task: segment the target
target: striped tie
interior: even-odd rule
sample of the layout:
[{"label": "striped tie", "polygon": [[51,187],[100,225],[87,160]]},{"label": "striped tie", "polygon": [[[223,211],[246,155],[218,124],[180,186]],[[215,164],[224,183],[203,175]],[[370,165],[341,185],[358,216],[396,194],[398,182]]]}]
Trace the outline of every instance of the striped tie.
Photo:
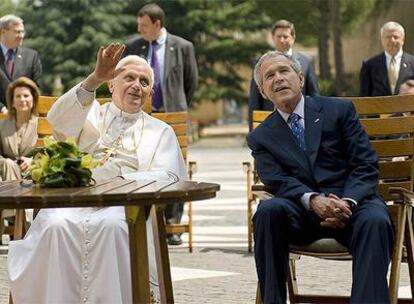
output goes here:
[{"label": "striped tie", "polygon": [[307,151],[306,150],[305,131],[303,126],[301,125],[299,121],[301,118],[298,114],[294,113],[292,113],[289,117],[287,122],[291,128],[292,132],[296,139],[298,143],[298,144],[303,151]]}]

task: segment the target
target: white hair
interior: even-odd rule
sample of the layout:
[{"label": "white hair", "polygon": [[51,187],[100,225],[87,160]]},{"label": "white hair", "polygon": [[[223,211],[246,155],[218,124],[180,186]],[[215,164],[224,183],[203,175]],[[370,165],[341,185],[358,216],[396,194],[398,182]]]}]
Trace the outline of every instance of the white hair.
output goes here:
[{"label": "white hair", "polygon": [[380,31],[381,37],[382,37],[385,30],[399,30],[403,37],[405,37],[405,32],[404,28],[400,23],[393,21],[388,21],[381,27]]},{"label": "white hair", "polygon": [[4,29],[8,29],[11,24],[23,24],[23,19],[15,15],[9,14],[1,17],[0,18],[0,30]]},{"label": "white hair", "polygon": [[139,56],[135,55],[128,55],[120,60],[116,66],[116,69],[120,68],[126,65],[126,64],[133,63],[137,65],[143,65],[148,68],[148,69],[150,72],[150,85],[152,89],[154,82],[154,74],[153,70],[146,60],[143,58]]}]

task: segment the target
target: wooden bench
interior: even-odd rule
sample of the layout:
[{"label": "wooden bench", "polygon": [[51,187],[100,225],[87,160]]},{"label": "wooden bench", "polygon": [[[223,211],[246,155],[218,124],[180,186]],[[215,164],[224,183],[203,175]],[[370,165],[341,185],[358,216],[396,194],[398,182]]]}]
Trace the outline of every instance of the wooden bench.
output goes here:
[{"label": "wooden bench", "polygon": [[[389,204],[390,211],[396,229],[389,284],[390,303],[412,303],[412,299],[398,299],[398,289],[404,242],[406,247],[406,254],[405,259],[408,263],[411,285],[411,291],[414,296],[414,258],[413,247],[414,239],[412,213],[413,184],[414,166],[413,160],[414,152],[414,117],[408,113],[414,113],[414,95],[407,95],[403,96],[373,97],[352,97],[346,98],[354,103],[358,113],[363,116],[360,120],[366,131],[372,138],[371,143],[379,156],[380,180],[378,186],[378,191]],[[306,246],[291,246],[290,251],[291,255],[307,255],[322,258],[336,259],[351,258],[348,250],[333,239],[324,239]],[[290,303],[349,303],[349,297],[339,296],[299,294],[297,285],[295,263],[295,258],[291,258],[289,264],[288,288]],[[247,190],[249,238],[249,242],[253,241],[251,236],[253,229],[251,220],[252,214],[252,203],[258,199],[265,199],[273,196],[265,192],[264,187],[260,182],[255,167],[245,161],[244,166],[247,173]],[[271,112],[253,112],[254,127],[264,120]],[[407,116],[391,117],[395,113],[407,113]],[[256,303],[261,303],[260,293],[258,288]],[[400,157],[398,161],[391,161],[395,157]],[[409,136],[401,136],[402,133]],[[248,249],[251,250],[251,242]],[[316,252],[316,246],[320,246]]]}]

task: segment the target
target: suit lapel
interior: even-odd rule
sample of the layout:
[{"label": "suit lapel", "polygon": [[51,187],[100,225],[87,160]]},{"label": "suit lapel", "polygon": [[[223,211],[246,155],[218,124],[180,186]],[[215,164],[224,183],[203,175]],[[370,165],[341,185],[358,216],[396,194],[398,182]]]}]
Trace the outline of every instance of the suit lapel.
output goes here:
[{"label": "suit lapel", "polygon": [[21,142],[20,153],[22,155],[27,155],[30,151],[36,144],[38,136],[37,133],[37,127],[38,121],[37,117],[33,116],[32,116],[28,122],[28,124],[25,132],[22,136]]},{"label": "suit lapel", "polygon": [[22,49],[21,48],[17,48],[17,50],[13,65],[12,76],[13,79],[14,75],[23,75],[24,73],[23,68],[24,70],[24,65],[23,63],[25,59],[25,55]]},{"label": "suit lapel", "polygon": [[168,75],[169,75],[172,68],[175,64],[174,59],[175,57],[173,56],[175,51],[176,51],[176,44],[169,33],[167,33],[167,37],[165,46],[164,73],[164,80],[163,78],[164,84],[166,80]]},{"label": "suit lapel", "polygon": [[396,85],[396,92],[400,91],[399,90],[399,88],[403,81],[410,77],[410,70],[413,68],[407,58],[404,52],[401,59],[399,73]]},{"label": "suit lapel", "polygon": [[269,130],[268,140],[275,141],[275,146],[285,151],[286,155],[293,158],[308,172],[311,177],[312,174],[307,157],[306,152],[302,151],[297,143],[295,138],[291,130],[287,124],[276,110],[272,117],[271,124]]},{"label": "suit lapel", "polygon": [[387,89],[390,95],[391,93],[392,95],[390,84],[389,85],[388,71],[386,59],[385,52],[383,52],[381,57],[380,58],[381,61],[379,66],[380,68],[379,70],[381,75],[380,78],[383,82],[383,84]]},{"label": "suit lapel", "polygon": [[137,43],[136,50],[136,55],[137,55],[147,60],[148,56],[149,48],[149,42],[148,42],[143,39],[142,38],[138,44]]},{"label": "suit lapel", "polygon": [[14,155],[18,156],[19,154],[17,142],[17,132],[14,119],[7,119],[7,123],[4,124],[4,131],[3,129],[4,134],[7,134],[5,140],[9,146],[9,148],[12,153],[12,155]]},{"label": "suit lapel", "polygon": [[318,152],[321,139],[322,130],[324,115],[321,110],[321,106],[316,102],[314,98],[310,97],[305,97],[305,132],[307,148],[307,152],[312,169],[313,168]]}]

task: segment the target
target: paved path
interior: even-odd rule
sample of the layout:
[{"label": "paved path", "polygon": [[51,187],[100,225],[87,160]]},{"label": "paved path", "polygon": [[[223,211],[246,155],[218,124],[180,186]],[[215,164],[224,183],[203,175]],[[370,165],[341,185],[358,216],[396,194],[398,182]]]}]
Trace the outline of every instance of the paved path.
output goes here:
[{"label": "paved path", "polygon": [[[253,255],[247,252],[247,243],[245,178],[241,163],[250,159],[249,150],[243,145],[244,141],[243,137],[236,136],[229,138],[211,138],[203,139],[192,145],[189,152],[189,159],[198,162],[198,172],[195,176],[195,180],[216,182],[221,184],[221,189],[217,198],[193,203],[194,223],[194,252],[190,254],[185,244],[178,247],[170,247],[170,253],[175,299],[177,304],[191,303],[234,304],[254,303],[257,280],[255,270]],[[351,262],[324,261],[312,258],[304,257],[298,261],[298,280],[300,289],[312,293],[322,292],[328,294],[349,294],[351,282]],[[0,256],[0,303],[7,303],[8,295],[8,288],[6,268],[6,256]],[[400,292],[409,295],[407,267],[403,265],[400,286]],[[187,235],[182,235],[185,240]]]}]

